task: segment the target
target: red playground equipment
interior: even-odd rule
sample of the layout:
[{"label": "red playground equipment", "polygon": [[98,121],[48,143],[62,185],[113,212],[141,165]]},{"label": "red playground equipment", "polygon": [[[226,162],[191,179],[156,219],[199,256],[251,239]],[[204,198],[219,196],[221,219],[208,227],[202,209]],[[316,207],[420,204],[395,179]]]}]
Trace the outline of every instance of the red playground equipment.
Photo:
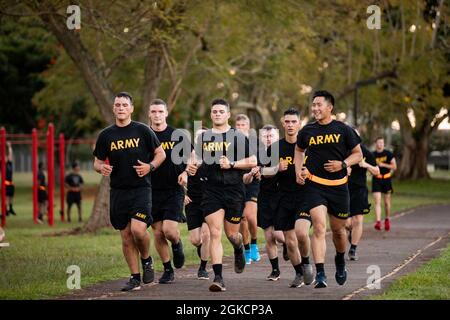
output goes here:
[{"label": "red playground equipment", "polygon": [[[1,174],[1,227],[6,226],[6,144],[7,140],[12,144],[26,144],[31,145],[33,182],[32,186],[33,198],[33,219],[34,223],[38,223],[38,172],[38,148],[46,148],[47,170],[48,214],[48,222],[49,226],[54,226],[54,201],[55,179],[55,140],[54,125],[50,122],[46,133],[38,133],[38,130],[34,128],[31,134],[7,134],[4,127],[0,128],[0,158],[1,166],[0,170]],[[88,139],[75,139],[65,140],[64,134],[60,133],[56,144],[59,148],[59,177],[60,199],[60,211],[61,221],[64,221],[65,203],[65,192],[64,188],[65,170],[65,144],[80,144],[93,143]]]}]

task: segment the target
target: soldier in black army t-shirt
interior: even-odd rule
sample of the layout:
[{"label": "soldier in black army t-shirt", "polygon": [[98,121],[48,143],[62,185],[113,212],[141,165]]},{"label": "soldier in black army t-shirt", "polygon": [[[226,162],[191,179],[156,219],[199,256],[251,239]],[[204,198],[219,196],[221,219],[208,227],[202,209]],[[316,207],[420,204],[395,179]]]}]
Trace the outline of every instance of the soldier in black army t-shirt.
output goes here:
[{"label": "soldier in black army t-shirt", "polygon": [[[356,253],[357,246],[362,235],[363,229],[363,217],[370,212],[370,204],[368,200],[367,176],[367,170],[373,175],[378,175],[380,171],[370,150],[361,143],[361,147],[363,155],[363,160],[357,164],[348,168],[349,176],[348,184],[350,196],[350,217],[347,222],[347,228],[349,232],[349,241],[351,246],[349,252],[349,259],[355,261],[359,259]],[[359,135],[355,129],[355,133]]]},{"label": "soldier in black army t-shirt", "polygon": [[[240,231],[243,236],[246,263],[251,265],[251,261],[256,262],[260,260],[260,256],[259,249],[257,245],[257,205],[260,186],[260,181],[257,179],[253,179],[250,183],[245,183],[245,196],[243,204],[243,218],[242,216]],[[250,144],[254,144],[258,147],[259,142],[256,136],[252,134],[250,126],[250,120],[246,114],[238,114],[235,119],[235,127],[249,139]]]},{"label": "soldier in black army t-shirt", "polygon": [[79,219],[78,220],[80,223],[82,220],[82,211],[81,200],[82,198],[81,193],[81,189],[84,182],[82,177],[79,172],[80,172],[80,168],[79,163],[75,161],[72,165],[72,172],[65,177],[65,184],[68,190],[66,198],[67,204],[67,214],[68,222],[71,222],[71,208],[74,203],[77,206]]},{"label": "soldier in black army t-shirt", "polygon": [[269,148],[272,144],[279,140],[279,133],[277,128],[272,125],[265,125],[260,131],[260,140],[265,150],[259,149],[258,157],[259,171],[253,176],[260,179],[260,192],[258,197],[257,220],[258,226],[263,229],[266,242],[266,250],[272,269],[271,273],[268,275],[267,280],[272,281],[277,281],[280,277],[280,271],[278,259],[278,253],[277,242],[283,244],[283,257],[285,261],[289,260],[284,235],[282,230],[274,230],[277,207],[278,209],[280,195],[277,175],[266,176],[261,174],[266,168],[270,168],[271,164],[271,156],[278,160],[278,152],[274,153],[268,154]]},{"label": "soldier in black army t-shirt", "polygon": [[8,206],[7,213],[6,212],[7,215],[11,214],[15,216],[16,214],[13,208],[13,202],[15,190],[15,187],[13,181],[13,158],[14,160],[13,153],[11,143],[12,142],[7,142],[7,146],[8,150],[6,161],[6,177],[5,181],[6,187],[6,202]]},{"label": "soldier in black army t-shirt", "polygon": [[[162,147],[166,153],[167,159],[152,176],[153,221],[152,225],[155,241],[155,246],[163,264],[164,268],[163,276],[159,279],[159,283],[164,284],[170,283],[174,281],[174,271],[171,264],[168,240],[172,245],[173,260],[175,268],[181,268],[184,264],[185,259],[178,224],[180,222],[183,211],[184,196],[184,189],[178,184],[179,179],[187,180],[187,173],[185,172],[187,159],[190,155],[192,148],[188,137],[184,134],[182,130],[177,130],[167,124],[166,120],[168,116],[167,104],[162,99],[155,99],[150,103],[149,110],[149,118],[151,127],[161,143]],[[175,152],[179,149],[180,153]]]},{"label": "soldier in black army t-shirt", "polygon": [[323,288],[327,286],[324,264],[326,247],[325,235],[326,231],[326,216],[328,212],[330,219],[330,225],[333,235],[333,241],[336,248],[336,254],[335,258],[336,272],[335,277],[338,284],[343,285],[347,278],[347,271],[345,267],[345,256],[347,240],[345,225],[350,214],[349,202],[350,198],[347,183],[347,167],[361,162],[362,156],[360,145],[360,139],[354,132],[352,128],[341,122],[332,119],[332,112],[334,105],[334,98],[328,91],[318,91],[313,95],[312,112],[317,122],[308,124],[299,132],[295,154],[295,164],[298,184],[305,183],[305,177],[302,173],[305,154],[305,150],[308,149],[308,157],[306,164],[309,174],[306,183],[306,190],[307,196],[305,209],[310,213],[314,230],[313,234],[312,249],[316,266],[315,288]]},{"label": "soldier in black army t-shirt", "polygon": [[381,193],[384,197],[385,219],[384,222],[386,231],[390,231],[390,225],[391,197],[393,192],[392,181],[392,171],[396,170],[397,167],[395,158],[391,151],[385,149],[384,139],[382,137],[378,137],[375,142],[376,150],[372,153],[380,169],[380,174],[372,178],[372,191],[375,202],[375,206],[376,222],[374,227],[377,231],[381,230]]},{"label": "soldier in black army t-shirt", "polygon": [[[209,280],[209,274],[206,269],[207,262],[210,256],[210,234],[208,225],[206,223],[201,204],[204,191],[205,180],[204,167],[200,161],[194,157],[187,167],[189,173],[188,177],[186,194],[184,203],[188,230],[191,243],[193,245],[197,248],[197,253],[200,259],[200,265],[197,274],[198,279],[203,280]],[[203,127],[196,131],[194,141],[196,142],[199,136],[208,129]],[[191,172],[190,168],[194,169]]]},{"label": "soldier in black army t-shirt", "polygon": [[201,135],[195,147],[196,155],[201,158],[205,171],[205,190],[202,201],[202,206],[206,221],[210,229],[211,238],[210,251],[215,277],[209,291],[226,291],[222,276],[222,266],[223,250],[221,241],[222,227],[234,248],[235,262],[235,272],[239,273],[243,272],[245,265],[242,236],[239,232],[239,227],[242,214],[242,204],[244,197],[243,172],[257,165],[256,155],[250,155],[249,144],[248,140],[245,136],[229,126],[228,122],[231,115],[228,103],[222,99],[217,99],[212,102],[211,113],[211,119],[213,123],[213,129],[205,132]]},{"label": "soldier in black army t-shirt", "polygon": [[156,169],[165,160],[165,154],[155,134],[147,125],[131,120],[131,115],[134,109],[132,102],[132,98],[128,93],[122,92],[115,97],[113,108],[116,123],[106,128],[99,134],[94,151],[94,169],[106,177],[110,176],[110,215],[111,223],[115,229],[120,230],[123,252],[126,261],[131,272],[131,277],[121,291],[139,290],[141,279],[137,258],[139,252],[143,268],[143,284],[153,282],[154,278],[153,262],[149,252],[150,238],[146,228],[152,223],[151,208],[151,180],[150,173]]},{"label": "soldier in black army t-shirt", "polygon": [[278,149],[278,161],[272,167],[276,173],[279,189],[280,198],[276,210],[276,217],[274,223],[274,229],[283,231],[288,252],[289,258],[295,271],[295,278],[290,284],[290,288],[297,288],[303,286],[303,284],[311,284],[313,280],[313,273],[311,264],[309,263],[310,241],[308,233],[311,225],[311,218],[305,208],[305,187],[296,183],[296,177],[294,161],[295,149],[297,135],[301,125],[300,121],[299,112],[292,107],[285,111],[282,119],[282,123],[285,133],[285,137],[274,143],[268,149],[269,154]]}]

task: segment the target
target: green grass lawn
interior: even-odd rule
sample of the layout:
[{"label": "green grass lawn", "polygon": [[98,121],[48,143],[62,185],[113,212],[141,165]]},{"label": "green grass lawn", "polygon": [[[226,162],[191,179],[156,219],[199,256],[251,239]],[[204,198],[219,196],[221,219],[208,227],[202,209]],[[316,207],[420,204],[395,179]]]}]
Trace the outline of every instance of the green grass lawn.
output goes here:
[{"label": "green grass lawn", "polygon": [[450,245],[446,248],[445,248],[439,257],[432,260],[420,267],[417,271],[402,277],[394,282],[383,294],[372,297],[371,299],[378,300],[400,300],[415,299],[438,300],[450,300]]},{"label": "green grass lawn", "polygon": [[[78,223],[61,223],[59,217],[59,198],[55,198],[55,227],[50,227],[46,225],[35,225],[32,220],[31,174],[15,174],[15,180],[16,188],[15,209],[19,215],[7,218],[6,241],[10,243],[10,247],[0,249],[0,299],[36,299],[51,298],[69,292],[66,286],[67,276],[66,270],[69,265],[78,265],[81,270],[81,288],[95,283],[127,276],[128,270],[122,255],[120,237],[117,231],[110,229],[105,229],[95,234],[86,235],[51,237],[45,235],[54,232],[72,228],[82,225]],[[450,203],[446,190],[450,190],[450,180],[434,180],[432,181],[406,182],[398,182],[394,184],[395,192],[393,200],[393,212],[425,204],[438,203]],[[85,220],[87,219],[93,204],[94,187],[100,181],[100,176],[91,172],[82,175],[87,183],[88,194],[83,195],[83,207]],[[198,258],[194,247],[189,242],[186,224],[181,224],[181,232],[186,254],[186,264],[198,264]],[[225,237],[223,237],[224,251],[226,255],[232,254],[232,249]],[[152,256],[157,259],[155,265],[157,271],[162,271],[162,266],[152,245]],[[258,236],[260,248],[264,242],[261,229]],[[374,216],[373,212],[366,219],[370,224]],[[443,261],[449,261],[448,253]],[[76,217],[75,210],[72,214],[74,221]]]}]

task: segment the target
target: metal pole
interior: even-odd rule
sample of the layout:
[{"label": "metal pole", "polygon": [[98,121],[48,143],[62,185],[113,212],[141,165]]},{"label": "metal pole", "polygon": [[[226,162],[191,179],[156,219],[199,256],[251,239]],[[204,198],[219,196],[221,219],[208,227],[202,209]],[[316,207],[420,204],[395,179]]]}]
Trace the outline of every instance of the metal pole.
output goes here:
[{"label": "metal pole", "polygon": [[48,188],[48,224],[53,227],[54,221],[54,127],[51,122],[48,127],[47,140],[47,156]]},{"label": "metal pole", "polygon": [[64,203],[65,197],[65,188],[64,190],[65,184],[65,141],[64,134],[60,132],[59,139],[59,150],[60,172],[60,208],[61,220],[63,223],[65,218],[64,214],[65,210],[64,206],[65,202]]},{"label": "metal pole", "polygon": [[6,226],[6,131],[4,127],[0,127],[0,147],[1,169],[1,177],[2,175],[1,184],[1,226],[4,227]]},{"label": "metal pole", "polygon": [[32,176],[33,182],[32,190],[33,194],[33,220],[35,224],[37,224],[38,214],[38,181],[37,177],[38,171],[38,135],[37,131],[34,127],[32,130],[32,170],[33,178]]}]

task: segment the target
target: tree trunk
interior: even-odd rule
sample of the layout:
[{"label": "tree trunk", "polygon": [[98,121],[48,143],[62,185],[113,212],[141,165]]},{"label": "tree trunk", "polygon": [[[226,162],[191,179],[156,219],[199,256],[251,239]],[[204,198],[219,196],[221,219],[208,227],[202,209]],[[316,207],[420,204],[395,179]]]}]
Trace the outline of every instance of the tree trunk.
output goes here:
[{"label": "tree trunk", "polygon": [[161,80],[165,67],[165,61],[162,53],[160,49],[155,49],[151,47],[148,52],[146,60],[144,78],[142,108],[139,114],[139,121],[146,123],[148,123],[148,108],[151,101],[156,98],[158,93]]},{"label": "tree trunk", "polygon": [[426,179],[430,178],[428,173],[427,166],[428,146],[429,136],[423,135],[418,139],[412,138],[407,141],[404,141],[404,145],[402,154],[402,158],[397,173],[397,177],[400,179]]},{"label": "tree trunk", "polygon": [[110,177],[102,177],[98,191],[96,195],[95,200],[93,207],[91,216],[87,222],[82,228],[82,232],[93,232],[101,228],[106,227],[111,227],[110,219],[109,215],[110,201]]}]

